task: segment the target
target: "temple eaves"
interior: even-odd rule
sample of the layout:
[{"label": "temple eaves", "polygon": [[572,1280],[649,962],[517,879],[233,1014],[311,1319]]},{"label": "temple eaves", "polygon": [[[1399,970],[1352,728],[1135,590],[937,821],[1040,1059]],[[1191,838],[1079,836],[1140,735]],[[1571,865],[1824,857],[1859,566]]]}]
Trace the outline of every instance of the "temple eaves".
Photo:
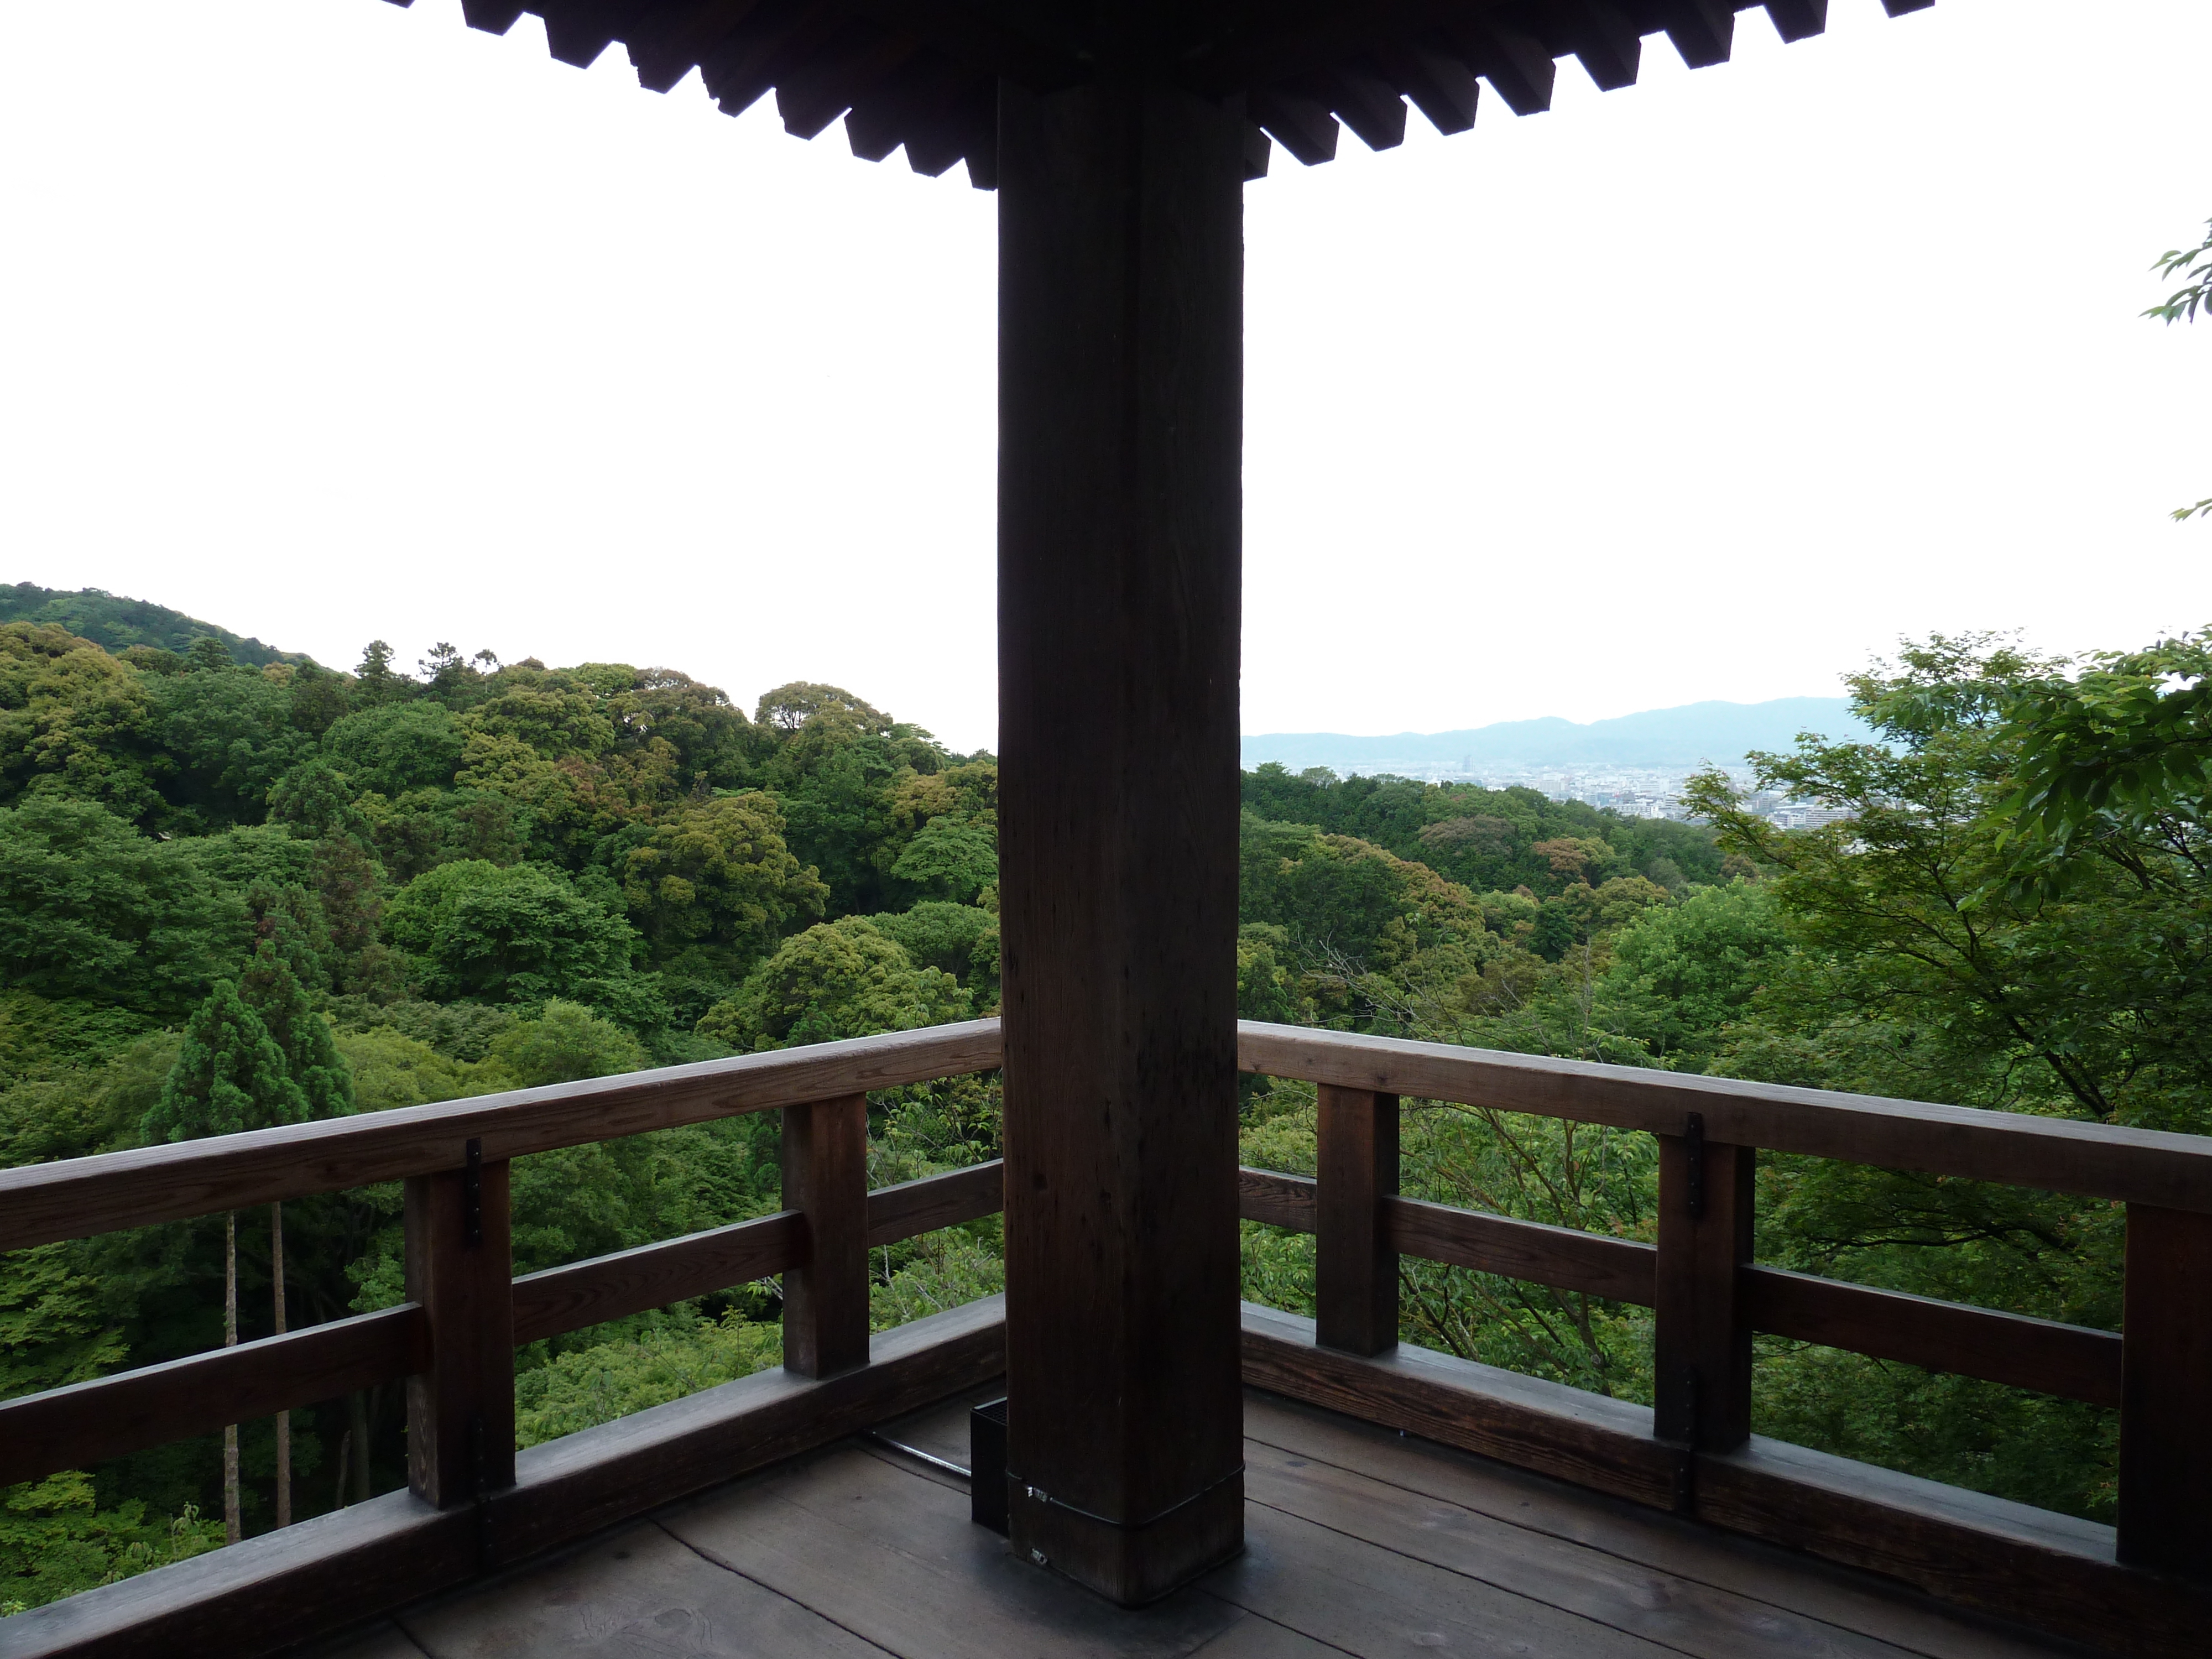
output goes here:
[{"label": "temple eaves", "polygon": [[[1264,174],[1272,139],[1307,166],[1332,159],[1343,125],[1376,150],[1402,143],[1409,103],[1446,135],[1472,126],[1481,80],[1518,115],[1548,108],[1558,58],[1572,55],[1601,89],[1634,83],[1644,38],[1662,33],[1693,69],[1728,59],[1737,11],[1764,9],[1784,41],[1822,32],[1829,0],[1197,0],[1197,3],[1116,4],[1091,0],[462,0],[471,27],[504,34],[526,10],[543,18],[552,57],[580,68],[620,41],[646,88],[667,92],[695,69],[720,109],[736,116],[772,91],[787,131],[811,139],[842,117],[854,155],[878,161],[902,146],[915,171],[934,177],[962,161],[979,189],[997,185],[997,83],[1002,80],[1044,92],[1091,80],[1115,62],[1163,76],[1209,97],[1243,97],[1251,126],[1247,174]],[[1881,0],[1891,16],[1927,9],[1935,0]]]}]

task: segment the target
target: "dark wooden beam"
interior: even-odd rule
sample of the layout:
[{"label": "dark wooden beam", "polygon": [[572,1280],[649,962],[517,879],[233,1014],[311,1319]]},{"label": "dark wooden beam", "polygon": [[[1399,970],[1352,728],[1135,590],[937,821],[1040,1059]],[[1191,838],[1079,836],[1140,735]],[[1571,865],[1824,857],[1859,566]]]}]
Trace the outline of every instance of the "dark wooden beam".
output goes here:
[{"label": "dark wooden beam", "polygon": [[1248,102],[1253,121],[1304,165],[1314,166],[1333,159],[1337,150],[1339,125],[1324,103],[1310,95],[1273,88],[1254,93]]},{"label": "dark wooden beam", "polygon": [[2112,1407],[2121,1404],[2122,1338],[2117,1334],[1771,1268],[1752,1267],[1739,1275],[1745,1314],[1754,1330]]},{"label": "dark wooden beam", "polygon": [[1000,1063],[999,1022],[984,1020],[556,1085],[0,1170],[0,1251],[454,1169],[463,1162],[466,1140],[480,1138],[487,1161],[990,1068]]},{"label": "dark wooden beam", "polygon": [[0,1486],[10,1486],[185,1437],[398,1380],[428,1364],[428,1327],[420,1307],[404,1305],[187,1357],[0,1403]]},{"label": "dark wooden beam", "polygon": [[1398,1274],[1396,1253],[1385,1244],[1382,1202],[1397,1193],[1400,1169],[1400,1106],[1395,1096],[1322,1085],[1317,1091],[1317,1167],[1316,1300],[1318,1340],[1324,1346],[1364,1356],[1383,1352],[1398,1342]]},{"label": "dark wooden beam", "polygon": [[1377,59],[1386,76],[1410,99],[1440,134],[1450,135],[1470,130],[1475,119],[1480,88],[1475,74],[1462,60],[1417,42],[1386,42],[1377,49]]},{"label": "dark wooden beam", "polygon": [[472,1160],[461,1170],[410,1178],[405,1182],[404,1218],[406,1288],[410,1300],[420,1305],[428,1330],[431,1364],[406,1380],[409,1489],[435,1509],[476,1503],[513,1484],[515,1451],[509,1164]]},{"label": "dark wooden beam", "polygon": [[1245,125],[1238,109],[1111,71],[1092,84],[1044,96],[1003,86],[1000,107],[1000,737],[1011,1534],[1015,1548],[1126,1604],[1155,1600],[1242,1547],[1241,1399],[1237,1383],[1235,1000],[1242,426],[1242,206]]},{"label": "dark wooden beam", "polygon": [[1765,8],[1779,37],[1788,43],[1821,34],[1826,29],[1828,0],[1765,0]]},{"label": "dark wooden beam", "polygon": [[784,1110],[781,1122],[782,1203],[803,1217],[807,1242],[803,1264],[786,1272],[783,1287],[784,1365],[797,1375],[823,1378],[866,1362],[869,1331],[869,1304],[866,1096],[856,1094]]},{"label": "dark wooden beam", "polygon": [[807,1249],[804,1217],[787,1210],[770,1216],[542,1271],[514,1281],[514,1340],[517,1346],[709,1294],[785,1272],[803,1263]]},{"label": "dark wooden beam", "polygon": [[2212,1218],[2131,1204],[2127,1214],[2123,1324],[2124,1351],[2118,1513],[2119,1559],[2136,1565],[2212,1584]]},{"label": "dark wooden beam", "polygon": [[1750,1434],[1753,1334],[1741,1293],[1741,1270],[1752,1261],[1755,1150],[1706,1139],[1701,1119],[1692,1116],[1687,1133],[1660,1138],[1658,1242],[1654,1287],[1655,1431],[1662,1439],[1698,1450],[1726,1452],[1743,1444]]},{"label": "dark wooden beam", "polygon": [[1679,1133],[1690,1112],[1700,1113],[1714,1141],[2212,1214],[2212,1138],[1910,1101],[1247,1022],[1240,1026],[1240,1066],[1249,1072],[1636,1129],[1659,1134]]},{"label": "dark wooden beam", "polygon": [[1686,65],[1693,69],[1717,65],[1729,59],[1736,11],[1729,0],[1670,0],[1665,9],[1664,30]]}]

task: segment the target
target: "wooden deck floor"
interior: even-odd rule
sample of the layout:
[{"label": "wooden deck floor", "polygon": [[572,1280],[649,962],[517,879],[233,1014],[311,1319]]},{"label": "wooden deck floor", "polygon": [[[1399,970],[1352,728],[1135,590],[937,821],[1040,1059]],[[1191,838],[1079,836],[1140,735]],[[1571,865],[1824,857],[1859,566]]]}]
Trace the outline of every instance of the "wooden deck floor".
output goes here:
[{"label": "wooden deck floor", "polygon": [[[1250,1393],[1247,1407],[1248,1553],[1159,1607],[1126,1613],[1008,1554],[1003,1540],[969,1522],[966,1483],[872,1441],[847,1442],[672,1508],[576,1550],[418,1607],[373,1631],[316,1650],[314,1659],[721,1659],[725,1656],[1006,1659],[1320,1659],[1425,1652],[1553,1659],[1659,1659],[1660,1655],[2016,1659],[2079,1651],[1950,1615],[1915,1594],[1328,1414]],[[886,1435],[963,1465],[968,1462],[964,1405],[954,1405],[884,1428]]]}]

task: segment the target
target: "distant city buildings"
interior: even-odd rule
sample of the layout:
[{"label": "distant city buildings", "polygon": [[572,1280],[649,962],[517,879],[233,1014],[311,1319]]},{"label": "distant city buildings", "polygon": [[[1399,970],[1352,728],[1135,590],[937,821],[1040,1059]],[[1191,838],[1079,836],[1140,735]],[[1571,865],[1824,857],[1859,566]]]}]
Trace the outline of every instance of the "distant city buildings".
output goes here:
[{"label": "distant city buildings", "polygon": [[[1680,798],[1686,781],[1699,769],[1616,767],[1589,768],[1489,766],[1477,771],[1470,757],[1456,767],[1430,763],[1378,763],[1357,769],[1364,775],[1401,776],[1431,783],[1470,785],[1496,790],[1519,787],[1533,788],[1554,801],[1577,800],[1630,817],[1689,821],[1693,816]],[[1849,817],[1848,811],[1792,801],[1780,792],[1754,789],[1754,776],[1745,767],[1721,768],[1742,793],[1746,808],[1785,829],[1817,828]]]}]

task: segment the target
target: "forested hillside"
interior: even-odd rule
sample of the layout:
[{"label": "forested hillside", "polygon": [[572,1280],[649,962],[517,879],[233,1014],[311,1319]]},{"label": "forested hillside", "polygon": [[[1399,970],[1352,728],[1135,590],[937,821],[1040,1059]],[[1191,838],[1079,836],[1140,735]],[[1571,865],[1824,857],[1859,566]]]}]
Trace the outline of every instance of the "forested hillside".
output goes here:
[{"label": "forested hillside", "polygon": [[[997,1006],[995,768],[830,685],[785,685],[746,711],[675,670],[471,659],[444,645],[408,674],[375,642],[350,674],[303,662],[239,663],[221,638],[111,650],[51,623],[0,626],[0,1163],[27,1162],[967,1018]],[[2078,811],[2059,784],[2023,793],[2022,778],[2087,776],[2109,739],[2053,665],[1973,640],[1932,642],[1851,687],[1881,746],[1815,742],[1757,760],[1763,781],[1851,813],[1825,830],[1786,833],[1736,810],[1722,776],[1701,781],[1702,825],[1626,818],[1540,794],[1264,769],[1244,776],[1239,1005],[1247,1017],[2200,1131],[2209,1127],[2203,770]],[[402,1483],[402,1401],[388,1389],[268,1422],[8,1492],[0,1518],[0,1603],[34,1603],[279,1522],[281,1457],[295,1519]],[[2118,1321],[2118,1212],[1800,1161],[1762,1164],[1762,1260],[2094,1325]],[[258,1212],[0,1257],[1,1396],[267,1334],[276,1215]],[[1760,1352],[1760,1431],[2086,1515],[2110,1508],[2112,1424],[2094,1409],[1778,1342]],[[775,1124],[756,1116],[525,1158],[514,1170],[519,1273],[776,1208]],[[1417,1195],[1631,1237],[1650,1237],[1654,1152],[1647,1138],[1408,1101],[1405,1183]],[[772,1282],[537,1346],[520,1355],[520,1433],[529,1444],[775,1362],[779,1308]],[[1647,1314],[1476,1274],[1407,1263],[1407,1338],[1632,1398],[1649,1393]],[[375,1188],[283,1206],[287,1305],[295,1327],[398,1299],[398,1192]],[[970,1079],[874,1097],[872,1185],[995,1156],[997,1085]],[[999,1287],[995,1218],[878,1254],[877,1316],[887,1325]],[[1313,1161],[1311,1088],[1247,1081],[1245,1161],[1297,1171]],[[1310,1298],[1310,1240],[1246,1226],[1246,1294],[1297,1309]],[[2100,670],[2142,698],[2203,683],[2202,647],[2190,641]],[[2073,733],[2057,761],[2027,734]]]}]

